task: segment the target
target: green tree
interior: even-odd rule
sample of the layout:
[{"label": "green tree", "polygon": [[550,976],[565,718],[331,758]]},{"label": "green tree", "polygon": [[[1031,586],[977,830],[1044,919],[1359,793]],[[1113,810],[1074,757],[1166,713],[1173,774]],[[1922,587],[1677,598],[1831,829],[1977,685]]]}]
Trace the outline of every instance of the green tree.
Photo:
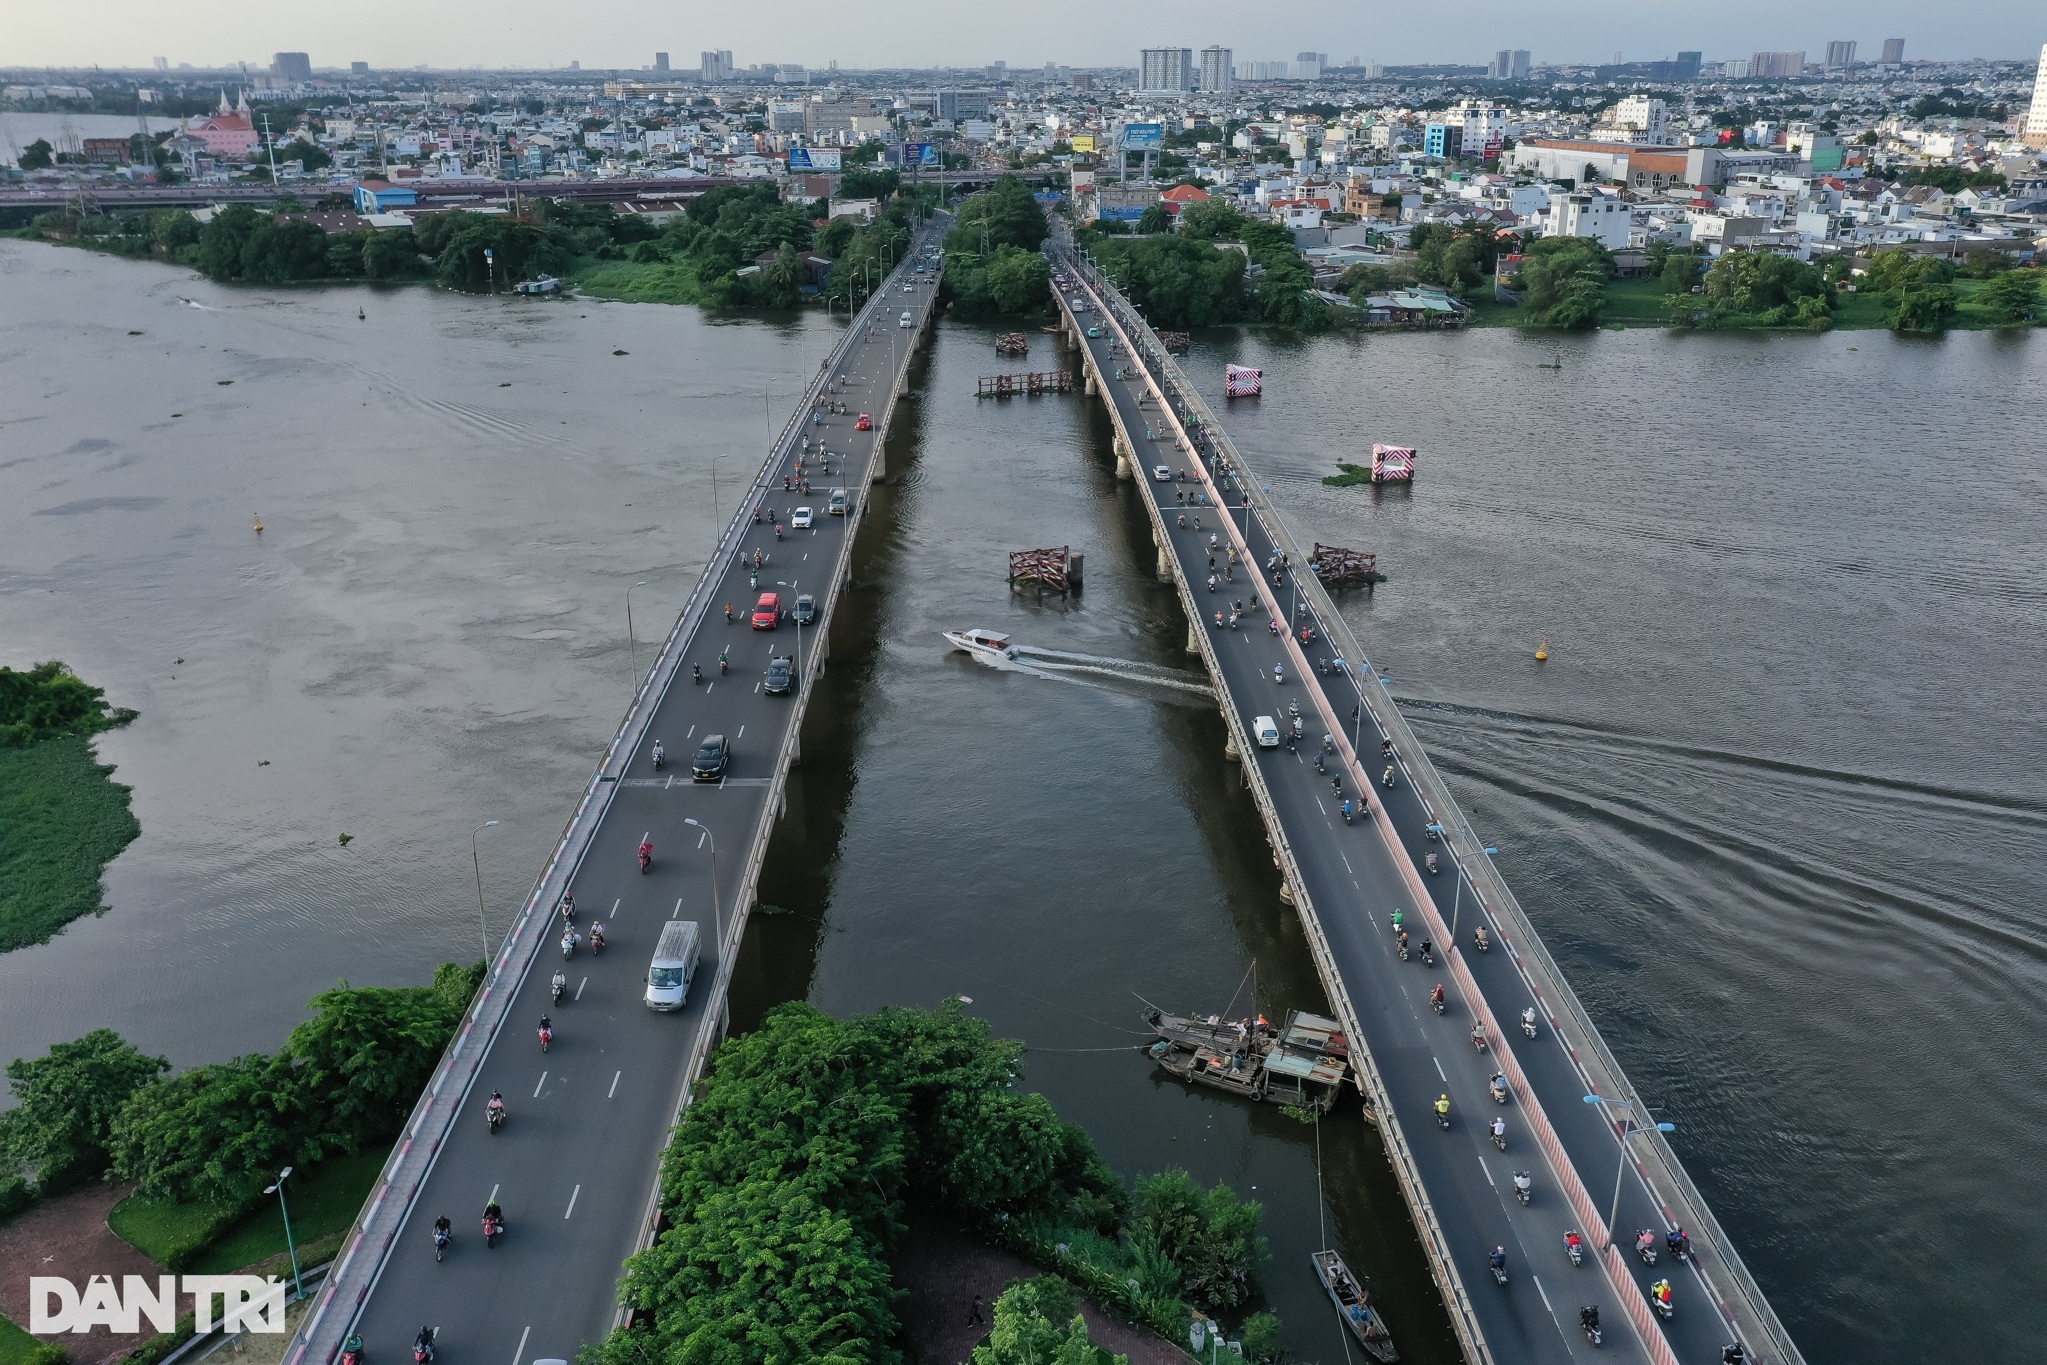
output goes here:
[{"label": "green tree", "polygon": [[1663,260],[1657,264],[1662,292],[1667,296],[1682,296],[1689,298],[1693,287],[1700,282],[1700,260],[1696,254],[1688,252],[1666,252]]},{"label": "green tree", "polygon": [[225,1063],[197,1067],[137,1091],[114,1120],[109,1145],[113,1173],[120,1178],[138,1180],[143,1193],[188,1202],[214,1201],[233,1206],[247,1200],[258,1180],[291,1160],[305,1122],[302,1097],[286,1061],[262,1054],[250,1054]]},{"label": "green tree", "polygon": [[969,1365],[1127,1365],[1128,1358],[1092,1344],[1073,1289],[1062,1280],[1046,1275],[1012,1282],[992,1305],[991,1328],[986,1343],[973,1348]]},{"label": "green tree", "polygon": [[85,683],[59,661],[40,662],[24,672],[0,665],[0,746],[25,746],[38,740],[67,735],[87,736],[129,723],[138,713],[130,709],[109,707],[104,699],[104,689]]},{"label": "green tree", "polygon": [[54,155],[52,145],[45,139],[38,138],[23,149],[18,159],[18,164],[23,171],[32,171],[51,168],[54,164]]},{"label": "green tree", "polygon": [[1092,231],[1085,234],[1085,244],[1093,249],[1123,291],[1156,324],[1172,328],[1202,327],[1242,321],[1249,315],[1252,297],[1245,287],[1245,255],[1171,234],[1154,237],[1105,236]]},{"label": "green tree", "polygon": [[2041,309],[2041,272],[2038,268],[2009,270],[1997,275],[1978,289],[1975,301],[1991,311],[2001,322],[2021,322],[2033,319]]},{"label": "green tree", "polygon": [[841,177],[835,197],[848,200],[887,199],[895,193],[900,183],[900,173],[893,169],[849,169]]},{"label": "green tree", "polygon": [[2012,268],[2012,263],[2008,255],[2001,251],[1985,248],[1969,252],[1961,272],[1969,278],[1982,280],[1989,279]]},{"label": "green tree", "polygon": [[1132,1240],[1152,1243],[1178,1267],[1185,1293],[1196,1305],[1212,1311],[1229,1311],[1255,1296],[1259,1268],[1268,1256],[1265,1240],[1258,1234],[1262,1205],[1243,1201],[1225,1184],[1204,1192],[1184,1170],[1173,1169],[1138,1181],[1131,1227]]},{"label": "green tree", "polygon": [[1563,328],[1596,327],[1605,306],[1605,285],[1613,275],[1612,257],[1602,245],[1590,238],[1556,237],[1537,239],[1525,248],[1519,280],[1524,291],[1524,304],[1538,324]]},{"label": "green tree", "polygon": [[219,210],[203,228],[197,251],[199,269],[215,280],[230,281],[240,279],[244,247],[265,216],[246,204],[235,204]]},{"label": "green tree", "polygon": [[946,251],[963,250],[991,251],[1004,244],[1037,251],[1049,230],[1042,210],[1023,181],[1012,175],[1003,175],[988,190],[967,200],[957,212],[956,225],[946,238]]},{"label": "green tree", "polygon": [[1041,253],[1027,251],[1009,245],[997,249],[987,268],[988,289],[997,308],[1005,314],[1020,314],[1040,309],[1050,301],[1050,265]]},{"label": "green tree", "polygon": [[1219,196],[1189,204],[1181,213],[1179,225],[1181,234],[1197,241],[1238,240],[1248,218],[1227,198]]},{"label": "green tree", "polygon": [[1905,287],[1893,294],[1891,308],[1887,320],[1893,330],[1902,332],[1929,333],[1943,331],[1957,310],[1958,296],[1951,284],[1924,284]]},{"label": "green tree", "polygon": [[1173,230],[1173,217],[1162,203],[1153,203],[1145,208],[1137,221],[1136,228],[1137,233],[1148,235],[1167,233]]},{"label": "green tree", "polygon": [[472,215],[476,220],[455,230],[436,255],[436,274],[441,283],[450,287],[477,291],[506,286],[538,273],[561,274],[567,269],[572,258],[562,229],[544,229],[506,218]]},{"label": "green tree", "polygon": [[[461,1016],[462,1004],[453,1007],[433,989],[350,988],[345,981],[309,1002],[316,1016],[293,1029],[285,1049],[308,1110],[318,1113],[321,1131],[304,1139],[329,1149],[353,1154],[367,1141],[395,1134],[412,1108]],[[301,1151],[304,1158],[316,1160],[328,1151]]]},{"label": "green tree", "polygon": [[392,280],[423,273],[424,267],[420,259],[420,249],[412,227],[374,231],[361,242],[361,268],[363,276],[376,280]]},{"label": "green tree", "polygon": [[46,1194],[100,1174],[112,1161],[108,1147],[115,1118],[134,1093],[169,1068],[165,1058],[145,1056],[113,1031],[100,1028],[72,1042],[54,1044],[42,1059],[17,1059],[7,1064],[6,1076],[17,1107],[0,1117],[0,1152],[6,1156],[8,1175],[25,1164],[36,1167],[38,1187]]},{"label": "green tree", "polygon": [[1281,1341],[1281,1323],[1277,1314],[1267,1308],[1251,1315],[1243,1323],[1240,1334],[1245,1359],[1253,1365],[1277,1365],[1285,1359],[1285,1351]]},{"label": "green tree", "polygon": [[[1767,325],[1779,325],[1795,316],[1806,300],[1818,300],[1817,309],[1807,308],[1804,315],[1808,320],[1823,315],[1831,306],[1831,293],[1819,268],[1789,257],[1763,252],[1739,252],[1722,255],[1704,276],[1704,301],[1717,314],[1753,318]],[[1682,291],[1666,288],[1666,294],[1689,293]]]},{"label": "green tree", "polygon": [[235,278],[274,285],[329,276],[328,234],[316,225],[302,219],[280,221],[270,215],[259,218],[243,242]]},{"label": "green tree", "polygon": [[333,164],[331,155],[315,144],[301,140],[295,140],[276,148],[276,156],[280,163],[297,161],[308,174]]},{"label": "green tree", "polygon": [[1943,258],[1916,254],[1904,246],[1883,249],[1873,255],[1865,276],[1868,287],[1891,295],[1907,289],[1931,285],[1946,285],[1953,281],[1958,272],[1953,262]]}]

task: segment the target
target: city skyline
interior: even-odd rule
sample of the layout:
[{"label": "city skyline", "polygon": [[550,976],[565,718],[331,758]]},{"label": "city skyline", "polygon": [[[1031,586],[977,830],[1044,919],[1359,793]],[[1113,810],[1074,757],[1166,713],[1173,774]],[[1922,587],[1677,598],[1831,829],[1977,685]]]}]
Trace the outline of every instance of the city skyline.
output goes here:
[{"label": "city skyline", "polygon": [[[643,0],[609,0],[567,39],[516,0],[485,28],[468,12],[374,1],[343,9],[169,11],[134,0],[100,0],[88,25],[69,12],[41,6],[18,15],[0,52],[0,67],[150,67],[157,56],[200,69],[265,61],[273,50],[309,51],[315,68],[333,69],[366,60],[373,69],[437,68],[635,70],[652,68],[656,51],[695,51],[706,44],[734,50],[739,69],[766,62],[872,69],[984,66],[1002,60],[1021,75],[1053,62],[1076,67],[1134,67],[1146,46],[1230,47],[1239,62],[1284,59],[1302,47],[1383,64],[1486,64],[1499,46],[1532,49],[1536,63],[1664,60],[1683,50],[1703,50],[1708,61],[1746,57],[1758,50],[1826,52],[1830,43],[1854,41],[1866,62],[1886,39],[1903,35],[1910,58],[2030,60],[2047,34],[2047,19],[2015,0],[1993,0],[1932,21],[1925,8],[1898,0],[1813,6],[1795,16],[1746,0],[1703,14],[1624,14],[1581,0],[1563,0],[1538,14],[1490,3],[1451,33],[1417,13],[1345,14],[1305,0],[1278,0],[1260,12],[1256,36],[1246,36],[1241,11],[1215,0],[1188,0],[1167,12],[1107,12],[1069,0],[1048,0],[1033,38],[994,37],[973,12],[927,0],[894,0],[881,23],[847,34],[838,22],[840,8],[820,0],[790,0],[770,12],[722,12],[710,25]],[[1029,41],[1040,51],[992,50]]]}]

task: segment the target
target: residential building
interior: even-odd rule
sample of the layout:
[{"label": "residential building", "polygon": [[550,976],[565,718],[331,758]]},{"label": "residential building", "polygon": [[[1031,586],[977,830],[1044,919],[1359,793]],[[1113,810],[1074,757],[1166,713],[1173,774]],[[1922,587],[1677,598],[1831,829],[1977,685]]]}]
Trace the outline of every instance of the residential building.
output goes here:
[{"label": "residential building", "polygon": [[1668,117],[1664,100],[1641,95],[1634,95],[1623,99],[1610,109],[1591,134],[1595,140],[1631,143],[1641,145],[1660,146],[1668,144]]},{"label": "residential building", "polygon": [[933,116],[940,119],[959,121],[967,119],[986,119],[989,115],[990,93],[982,91],[940,90],[934,95]]},{"label": "residential building", "polygon": [[1854,65],[1857,46],[1856,41],[1829,41],[1826,51],[1825,68],[1832,70],[1843,69]]},{"label": "residential building", "polygon": [[1206,93],[1228,92],[1234,89],[1233,49],[1217,45],[1205,48],[1200,52],[1199,89]]},{"label": "residential building", "polygon": [[864,100],[846,101],[831,101],[813,100],[802,103],[802,131],[811,138],[861,132],[858,120],[873,115],[872,103]]},{"label": "residential building", "polygon": [[1703,54],[1699,51],[1679,51],[1676,57],[1676,65],[1678,70],[1674,73],[1677,79],[1686,80],[1697,79],[1703,63]]},{"label": "residential building", "polygon": [[791,100],[774,100],[767,103],[767,126],[771,133],[797,133],[805,131],[807,102]]},{"label": "residential building", "polygon": [[1497,51],[1488,71],[1489,76],[1495,79],[1527,80],[1531,67],[1531,53],[1527,50],[1511,50],[1503,49]]},{"label": "residential building", "polygon": [[1781,78],[1794,78],[1802,75],[1805,63],[1805,53],[1801,50],[1773,52],[1757,51],[1750,60],[1747,74],[1752,78],[1762,79]]},{"label": "residential building", "polygon": [[1627,205],[1617,194],[1582,190],[1573,192],[1558,191],[1551,195],[1550,208],[1543,221],[1543,235],[1554,237],[1582,237],[1595,239],[1611,250],[1625,248],[1628,244],[1632,218]]},{"label": "residential building", "polygon": [[1746,60],[1732,59],[1721,63],[1721,76],[1725,79],[1731,80],[1746,79],[1749,74],[1749,64]]},{"label": "residential building", "polygon": [[1504,107],[1472,98],[1448,113],[1446,120],[1456,122],[1460,128],[1460,149],[1463,156],[1490,160],[1498,156],[1500,147],[1504,139],[1508,114]]},{"label": "residential building", "polygon": [[309,83],[312,77],[309,55],[303,52],[280,52],[273,55],[272,74],[291,84]]},{"label": "residential building", "polygon": [[1294,68],[1290,73],[1294,79],[1309,80],[1319,80],[1328,64],[1327,54],[1312,52],[1301,52],[1296,54]]},{"label": "residential building", "polygon": [[371,70],[367,61],[352,61],[350,65],[350,72],[352,76],[368,76]]},{"label": "residential building", "polygon": [[653,70],[659,74],[668,74],[671,70],[669,52],[655,52]]},{"label": "residential building", "polygon": [[2040,149],[2047,149],[2047,45],[2043,45],[2030,108],[2023,127],[2023,138],[2027,145]]},{"label": "residential building", "polygon": [[734,72],[733,53],[729,50],[718,50],[700,52],[700,78],[706,82],[723,82],[732,80]]},{"label": "residential building", "polygon": [[1425,125],[1423,146],[1424,154],[1430,157],[1447,159],[1460,157],[1463,153],[1462,141],[1463,129],[1461,124],[1439,123]]},{"label": "residential building", "polygon": [[1140,90],[1153,93],[1179,93],[1191,91],[1194,87],[1193,51],[1186,48],[1161,47],[1143,49],[1141,53],[1140,76]]},{"label": "residential building", "polygon": [[1886,38],[1883,43],[1881,62],[1892,65],[1901,64],[1904,60],[1904,52],[1905,40],[1901,38]]}]

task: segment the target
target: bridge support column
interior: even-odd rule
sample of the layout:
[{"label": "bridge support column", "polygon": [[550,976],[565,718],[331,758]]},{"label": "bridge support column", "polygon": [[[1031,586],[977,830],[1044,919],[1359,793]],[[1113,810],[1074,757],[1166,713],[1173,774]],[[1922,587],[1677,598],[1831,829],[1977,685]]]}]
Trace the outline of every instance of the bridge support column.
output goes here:
[{"label": "bridge support column", "polygon": [[1236,745],[1233,737],[1226,737],[1224,752],[1225,758],[1231,761],[1241,761],[1241,753]]},{"label": "bridge support column", "polygon": [[1290,885],[1283,882],[1280,891],[1280,898],[1282,902],[1291,907],[1296,905],[1296,898]]},{"label": "bridge support column", "polygon": [[1193,655],[1200,655],[1200,639],[1195,624],[1189,623],[1185,647],[1186,653]]},{"label": "bridge support column", "polygon": [[1119,480],[1130,481],[1135,477],[1128,446],[1119,432],[1113,439],[1113,447],[1116,457],[1116,476]]},{"label": "bridge support column", "polygon": [[1159,582],[1170,584],[1174,582],[1174,568],[1173,563],[1164,544],[1155,542],[1157,554],[1155,571]]},{"label": "bridge support column", "polygon": [[1084,377],[1084,394],[1090,396],[1096,395],[1097,389],[1097,381],[1094,369],[1090,366],[1083,371]]}]

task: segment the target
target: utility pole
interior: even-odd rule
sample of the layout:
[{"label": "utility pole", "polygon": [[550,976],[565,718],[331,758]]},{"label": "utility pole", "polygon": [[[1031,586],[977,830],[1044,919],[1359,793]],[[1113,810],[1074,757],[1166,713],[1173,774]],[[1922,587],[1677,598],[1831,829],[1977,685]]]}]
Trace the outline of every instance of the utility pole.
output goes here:
[{"label": "utility pole", "polygon": [[269,161],[273,179],[273,188],[279,184],[279,175],[276,161],[274,136],[271,131],[267,111],[262,115],[266,142],[268,145]]}]

